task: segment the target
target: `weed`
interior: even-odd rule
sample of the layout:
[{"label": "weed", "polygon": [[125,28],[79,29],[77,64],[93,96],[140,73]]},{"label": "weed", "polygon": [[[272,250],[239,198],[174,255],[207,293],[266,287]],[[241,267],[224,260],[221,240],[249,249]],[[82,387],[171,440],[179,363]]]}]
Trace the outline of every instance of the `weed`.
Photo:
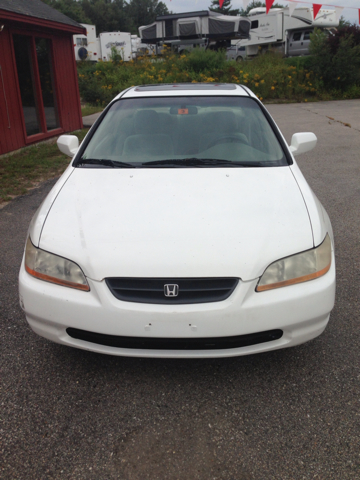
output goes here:
[{"label": "weed", "polygon": [[93,105],[104,106],[117,94],[125,88],[135,85],[160,83],[199,82],[224,82],[242,84],[250,87],[261,100],[268,101],[303,101],[310,99],[320,99],[324,92],[322,79],[306,67],[309,63],[309,59],[283,59],[280,55],[270,51],[265,55],[260,55],[253,60],[239,63],[232,61],[226,61],[225,53],[208,50],[194,49],[187,54],[177,55],[169,48],[165,48],[162,57],[150,56],[145,56],[131,62],[100,62],[95,65],[78,65],[80,91],[83,99]]}]

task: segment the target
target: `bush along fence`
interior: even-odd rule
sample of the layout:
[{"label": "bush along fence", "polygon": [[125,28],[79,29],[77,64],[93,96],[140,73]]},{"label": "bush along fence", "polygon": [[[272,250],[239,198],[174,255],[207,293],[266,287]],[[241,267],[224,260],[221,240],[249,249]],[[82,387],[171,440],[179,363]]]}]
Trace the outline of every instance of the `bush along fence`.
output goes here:
[{"label": "bush along fence", "polygon": [[[134,61],[124,62],[118,59],[92,64],[88,62],[83,62],[78,65],[79,85],[82,99],[92,105],[104,106],[121,91],[130,86],[145,84],[188,82],[224,82],[242,84],[247,86],[263,101],[303,102],[314,100],[329,100],[335,98],[360,98],[360,82],[356,81],[356,76],[352,75],[350,82],[345,85],[339,81],[329,81],[323,73],[332,72],[331,68],[322,72],[318,67],[319,62],[317,55],[308,57],[297,57],[285,59],[275,53],[270,53],[259,55],[251,61],[235,62],[226,60],[225,53],[208,50],[194,49],[186,55],[178,56],[169,49],[160,57],[145,56]],[[346,75],[343,67],[342,75]],[[319,39],[318,44],[322,45]]]}]

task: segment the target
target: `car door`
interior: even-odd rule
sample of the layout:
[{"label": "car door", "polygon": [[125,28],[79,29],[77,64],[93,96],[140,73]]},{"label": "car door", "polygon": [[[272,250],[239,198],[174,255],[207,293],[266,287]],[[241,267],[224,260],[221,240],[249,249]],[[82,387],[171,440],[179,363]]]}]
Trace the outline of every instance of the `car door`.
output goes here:
[{"label": "car door", "polygon": [[301,31],[295,31],[290,33],[289,42],[289,56],[295,56],[302,55],[302,36],[303,32]]},{"label": "car door", "polygon": [[302,37],[302,55],[307,55],[309,54],[310,40],[310,36],[312,32],[313,31],[304,31]]}]

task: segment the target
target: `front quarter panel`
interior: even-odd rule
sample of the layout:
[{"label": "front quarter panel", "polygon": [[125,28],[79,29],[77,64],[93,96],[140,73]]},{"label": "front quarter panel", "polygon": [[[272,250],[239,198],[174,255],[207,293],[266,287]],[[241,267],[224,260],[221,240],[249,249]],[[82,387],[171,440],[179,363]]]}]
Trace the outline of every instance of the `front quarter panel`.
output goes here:
[{"label": "front quarter panel", "polygon": [[33,244],[37,247],[39,246],[40,238],[43,226],[46,220],[48,214],[57,196],[68,179],[74,171],[74,167],[70,164],[69,165],[51,190],[38,209],[31,220],[28,232],[31,238]]},{"label": "front quarter panel", "polygon": [[295,179],[297,182],[302,193],[308,212],[312,228],[314,247],[318,246],[324,239],[326,233],[329,233],[333,246],[334,244],[334,240],[332,226],[328,215],[324,208],[308,184],[295,160],[294,163],[290,167]]},{"label": "front quarter panel", "polygon": [[312,229],[314,247],[318,246],[324,240],[326,233],[329,233],[332,243],[334,249],[334,240],[332,226],[328,215],[324,208],[308,184],[297,163],[281,131],[268,111],[267,112],[274,122],[277,128],[279,133],[283,140],[288,153],[292,161],[289,167],[298,185],[303,197],[308,213]]}]

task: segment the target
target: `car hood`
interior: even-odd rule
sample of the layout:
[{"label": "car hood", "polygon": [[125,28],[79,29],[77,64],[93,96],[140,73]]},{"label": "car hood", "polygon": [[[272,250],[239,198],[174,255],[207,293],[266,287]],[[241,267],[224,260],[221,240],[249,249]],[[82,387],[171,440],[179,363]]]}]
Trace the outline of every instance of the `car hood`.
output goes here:
[{"label": "car hood", "polygon": [[42,230],[39,247],[79,263],[87,277],[97,280],[110,277],[238,277],[246,281],[260,276],[268,265],[278,259],[313,247],[312,230],[303,197],[289,167],[264,168],[106,169],[90,168],[76,168],[59,193],[50,210]]}]

